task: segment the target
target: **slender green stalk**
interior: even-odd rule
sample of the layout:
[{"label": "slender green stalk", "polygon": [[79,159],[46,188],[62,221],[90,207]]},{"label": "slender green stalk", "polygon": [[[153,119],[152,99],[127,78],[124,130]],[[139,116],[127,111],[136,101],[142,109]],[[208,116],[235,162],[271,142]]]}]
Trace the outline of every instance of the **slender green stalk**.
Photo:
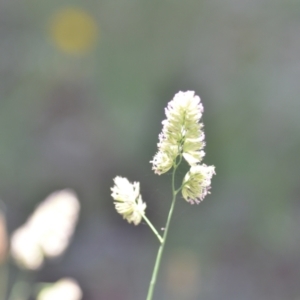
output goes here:
[{"label": "slender green stalk", "polygon": [[152,300],[154,290],[160,265],[161,261],[162,255],[166,241],[167,236],[171,219],[173,212],[176,200],[176,196],[178,191],[175,190],[175,175],[178,164],[174,166],[174,167],[172,175],[172,201],[170,209],[167,220],[163,237],[163,240],[159,248],[156,259],[151,279],[146,300]]},{"label": "slender green stalk", "polygon": [[27,300],[30,298],[32,289],[32,282],[29,273],[22,270],[19,270],[19,272],[15,281],[11,289],[10,294],[8,298],[8,300]]},{"label": "slender green stalk", "polygon": [[6,299],[6,295],[8,280],[8,265],[6,261],[5,261],[1,264],[0,265],[0,300],[4,300]]},{"label": "slender green stalk", "polygon": [[161,243],[163,243],[163,239],[155,228],[146,216],[143,214],[142,216],[143,218],[146,222],[150,228],[156,236],[160,242]]}]

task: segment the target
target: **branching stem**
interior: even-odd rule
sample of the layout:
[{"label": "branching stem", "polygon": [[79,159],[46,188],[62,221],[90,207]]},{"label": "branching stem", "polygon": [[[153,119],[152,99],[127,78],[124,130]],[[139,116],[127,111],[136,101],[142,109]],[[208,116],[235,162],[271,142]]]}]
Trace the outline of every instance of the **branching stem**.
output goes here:
[{"label": "branching stem", "polygon": [[153,271],[150,283],[146,300],[152,300],[154,289],[156,282],[159,269],[163,252],[166,241],[167,236],[171,219],[173,212],[176,200],[176,196],[178,192],[178,189],[176,192],[175,187],[175,176],[176,170],[179,164],[180,164],[181,158],[179,162],[179,163],[174,166],[172,176],[172,201],[171,205],[166,224],[162,242],[158,250],[158,251]]},{"label": "branching stem", "polygon": [[163,243],[163,239],[155,228],[150,221],[145,215],[144,213],[142,216],[143,218],[146,222],[150,228],[156,236],[161,244]]}]

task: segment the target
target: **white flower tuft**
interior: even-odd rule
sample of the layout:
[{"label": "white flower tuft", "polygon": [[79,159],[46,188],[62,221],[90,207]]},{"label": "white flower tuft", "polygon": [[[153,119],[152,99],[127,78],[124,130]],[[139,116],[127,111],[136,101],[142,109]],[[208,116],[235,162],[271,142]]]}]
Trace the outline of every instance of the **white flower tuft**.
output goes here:
[{"label": "white flower tuft", "polygon": [[70,278],[63,278],[58,281],[52,284],[46,284],[44,288],[43,287],[39,293],[38,292],[37,300],[63,300],[61,299],[68,300],[81,300],[83,295],[82,291],[78,283],[74,279]]},{"label": "white flower tuft", "polygon": [[75,193],[71,190],[67,189],[55,192],[50,195],[41,203],[37,207],[26,223],[13,232],[11,240],[11,250],[12,256],[18,265],[23,268],[32,270],[39,269],[43,264],[45,257],[56,257],[62,254],[68,246],[75,229],[79,214],[80,208],[80,203]]},{"label": "white flower tuft", "polygon": [[192,204],[199,204],[205,197],[209,192],[212,177],[215,173],[215,166],[207,166],[204,164],[202,165],[197,165],[191,167],[189,172],[184,176],[183,183],[182,194],[185,200]]},{"label": "white flower tuft", "polygon": [[115,185],[111,189],[112,193],[111,196],[113,197],[116,210],[120,214],[130,223],[133,222],[135,226],[140,223],[143,215],[146,208],[146,203],[143,202],[140,193],[140,187],[139,182],[130,183],[127,178],[117,176],[114,180]]},{"label": "white flower tuft", "polygon": [[202,159],[205,154],[203,150],[205,144],[204,140],[203,125],[200,121],[203,111],[203,106],[199,97],[192,91],[187,91],[185,92],[178,92],[170,102],[165,110],[165,112],[167,119],[162,122],[163,126],[162,132],[159,136],[158,151],[151,162],[155,173],[160,175],[171,169],[179,155],[183,156],[190,166],[193,166],[201,162]]}]

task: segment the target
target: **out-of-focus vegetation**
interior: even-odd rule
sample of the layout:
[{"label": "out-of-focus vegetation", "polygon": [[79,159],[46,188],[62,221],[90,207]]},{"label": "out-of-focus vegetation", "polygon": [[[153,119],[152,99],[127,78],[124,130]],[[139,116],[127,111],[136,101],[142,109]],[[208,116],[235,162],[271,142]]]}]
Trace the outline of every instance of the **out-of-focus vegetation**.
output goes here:
[{"label": "out-of-focus vegetation", "polygon": [[[5,0],[0,2],[0,198],[4,202],[8,236],[25,222],[38,203],[54,190],[71,187],[79,196],[82,210],[74,239],[63,257],[45,265],[32,280],[39,282],[55,282],[64,277],[74,277],[82,288],[84,299],[139,300],[145,297],[157,248],[157,241],[146,226],[130,226],[116,214],[110,195],[111,180],[117,175],[126,176],[132,181],[139,180],[148,215],[158,228],[163,227],[170,202],[170,176],[154,176],[149,162],[155,153],[165,106],[178,90],[195,90],[201,97],[205,108],[204,119],[207,147],[204,162],[215,165],[217,174],[213,180],[211,194],[197,207],[178,200],[156,292],[157,299],[174,300],[223,299],[300,300],[300,205],[299,201],[300,95],[300,0],[156,1],[67,1]],[[11,265],[11,287],[15,268]]]}]

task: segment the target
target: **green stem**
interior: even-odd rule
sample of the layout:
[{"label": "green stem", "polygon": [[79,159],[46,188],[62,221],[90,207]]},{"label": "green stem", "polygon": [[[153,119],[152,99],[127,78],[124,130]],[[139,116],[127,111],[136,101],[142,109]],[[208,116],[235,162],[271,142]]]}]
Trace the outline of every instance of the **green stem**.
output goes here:
[{"label": "green stem", "polygon": [[173,195],[170,209],[167,220],[163,237],[163,240],[159,248],[156,259],[151,279],[146,300],[152,300],[154,290],[160,265],[161,261],[162,255],[166,241],[167,236],[171,219],[175,205],[177,192],[175,190],[175,176],[176,170],[178,165],[175,165],[173,170],[172,179],[172,195]]},{"label": "green stem", "polygon": [[29,284],[28,275],[30,275],[26,273],[22,270],[19,270],[19,273],[11,289],[10,294],[8,298],[8,300],[27,300],[30,298],[32,286],[31,288],[31,279]]},{"label": "green stem", "polygon": [[163,243],[163,239],[155,228],[146,216],[143,214],[142,216],[143,218],[146,222],[150,228],[156,236],[160,242],[161,243]]},{"label": "green stem", "polygon": [[8,280],[8,265],[6,261],[5,261],[1,263],[0,264],[0,300],[4,300],[6,299],[6,295]]}]

